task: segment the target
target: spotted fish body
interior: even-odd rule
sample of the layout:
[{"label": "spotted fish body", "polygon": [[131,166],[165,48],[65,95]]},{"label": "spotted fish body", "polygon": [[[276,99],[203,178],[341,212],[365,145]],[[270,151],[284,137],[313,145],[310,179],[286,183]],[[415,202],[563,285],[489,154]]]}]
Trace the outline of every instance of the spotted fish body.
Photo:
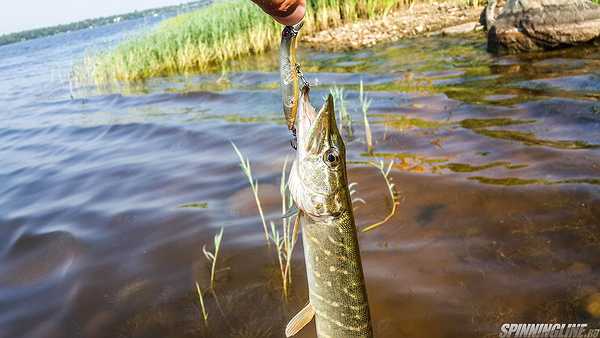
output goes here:
[{"label": "spotted fish body", "polygon": [[298,107],[300,78],[299,70],[296,61],[296,56],[297,38],[303,23],[302,21],[294,26],[286,26],[282,33],[279,58],[280,64],[280,84],[282,95],[284,116],[289,130],[295,133],[295,121]]},{"label": "spotted fish body", "polygon": [[289,184],[292,197],[300,212],[299,216],[302,229],[310,302],[315,314],[317,333],[318,338],[373,337],[369,308],[347,178],[345,158],[345,146],[336,124],[332,96],[328,97],[327,102],[317,115],[310,103],[306,86],[300,95],[297,123],[298,135],[297,155],[291,170]]}]

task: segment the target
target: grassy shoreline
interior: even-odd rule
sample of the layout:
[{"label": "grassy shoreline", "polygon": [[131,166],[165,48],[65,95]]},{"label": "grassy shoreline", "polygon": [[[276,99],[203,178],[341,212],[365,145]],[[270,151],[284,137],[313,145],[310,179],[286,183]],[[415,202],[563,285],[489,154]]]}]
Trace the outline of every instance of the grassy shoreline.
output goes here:
[{"label": "grassy shoreline", "polygon": [[[205,71],[244,55],[259,54],[278,45],[282,27],[249,0],[227,0],[214,3],[204,8],[163,21],[157,28],[148,34],[125,41],[114,49],[86,57],[76,74],[80,81],[84,76],[99,86],[117,82],[138,82],[152,77]],[[403,7],[407,7],[416,2],[430,2],[425,0],[307,0],[306,22],[301,34],[310,34],[358,21],[378,18]],[[462,2],[470,3],[474,0],[462,0]]]}]

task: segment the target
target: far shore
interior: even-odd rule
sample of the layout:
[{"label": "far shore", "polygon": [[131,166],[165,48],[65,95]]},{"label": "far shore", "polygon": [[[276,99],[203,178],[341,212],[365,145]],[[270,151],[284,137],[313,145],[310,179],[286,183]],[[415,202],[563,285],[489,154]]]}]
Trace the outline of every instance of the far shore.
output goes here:
[{"label": "far shore", "polygon": [[433,3],[418,3],[408,8],[401,9],[382,17],[351,23],[335,28],[304,36],[302,40],[306,45],[317,48],[336,50],[360,49],[373,46],[379,43],[395,41],[402,39],[416,36],[446,33],[445,29],[471,22],[473,25],[464,25],[455,30],[447,30],[453,33],[463,33],[482,29],[478,22],[484,7],[468,5],[463,2],[435,2]]},{"label": "far shore", "polygon": [[[214,3],[196,11],[165,20],[152,32],[124,42],[110,50],[90,55],[75,72],[77,79],[88,79],[98,85],[139,82],[154,77],[220,70],[228,61],[249,55],[258,54],[278,47],[282,27],[248,0],[228,0]],[[392,41],[407,37],[424,34],[466,22],[477,20],[483,8],[478,0],[441,0],[433,3],[423,0],[313,0],[307,3],[309,7],[302,32],[302,45],[327,49],[346,49],[370,47],[379,42]]]}]

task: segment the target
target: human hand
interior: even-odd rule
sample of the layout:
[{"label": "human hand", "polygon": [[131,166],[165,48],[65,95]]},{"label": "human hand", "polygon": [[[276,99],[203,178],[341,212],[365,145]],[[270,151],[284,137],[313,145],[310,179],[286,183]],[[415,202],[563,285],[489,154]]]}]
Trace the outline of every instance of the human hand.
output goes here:
[{"label": "human hand", "polygon": [[261,7],[264,11],[275,19],[275,20],[284,25],[291,26],[296,24],[301,21],[304,17],[306,9],[306,0],[251,0]]}]

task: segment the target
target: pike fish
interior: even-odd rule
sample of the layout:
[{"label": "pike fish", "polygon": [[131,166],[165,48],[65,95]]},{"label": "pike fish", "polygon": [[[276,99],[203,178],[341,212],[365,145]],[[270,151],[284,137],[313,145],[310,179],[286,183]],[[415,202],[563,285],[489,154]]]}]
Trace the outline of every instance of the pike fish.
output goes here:
[{"label": "pike fish", "polygon": [[318,338],[373,337],[372,327],[350,194],[347,181],[345,145],[337,127],[332,96],[328,96],[325,103],[317,114],[309,100],[309,86],[304,86],[299,94],[297,124],[297,147],[296,156],[290,172],[289,186],[292,197],[299,211],[298,217],[302,230],[305,260],[309,290],[309,304],[292,319],[285,330],[288,338],[295,334],[315,317]]}]

